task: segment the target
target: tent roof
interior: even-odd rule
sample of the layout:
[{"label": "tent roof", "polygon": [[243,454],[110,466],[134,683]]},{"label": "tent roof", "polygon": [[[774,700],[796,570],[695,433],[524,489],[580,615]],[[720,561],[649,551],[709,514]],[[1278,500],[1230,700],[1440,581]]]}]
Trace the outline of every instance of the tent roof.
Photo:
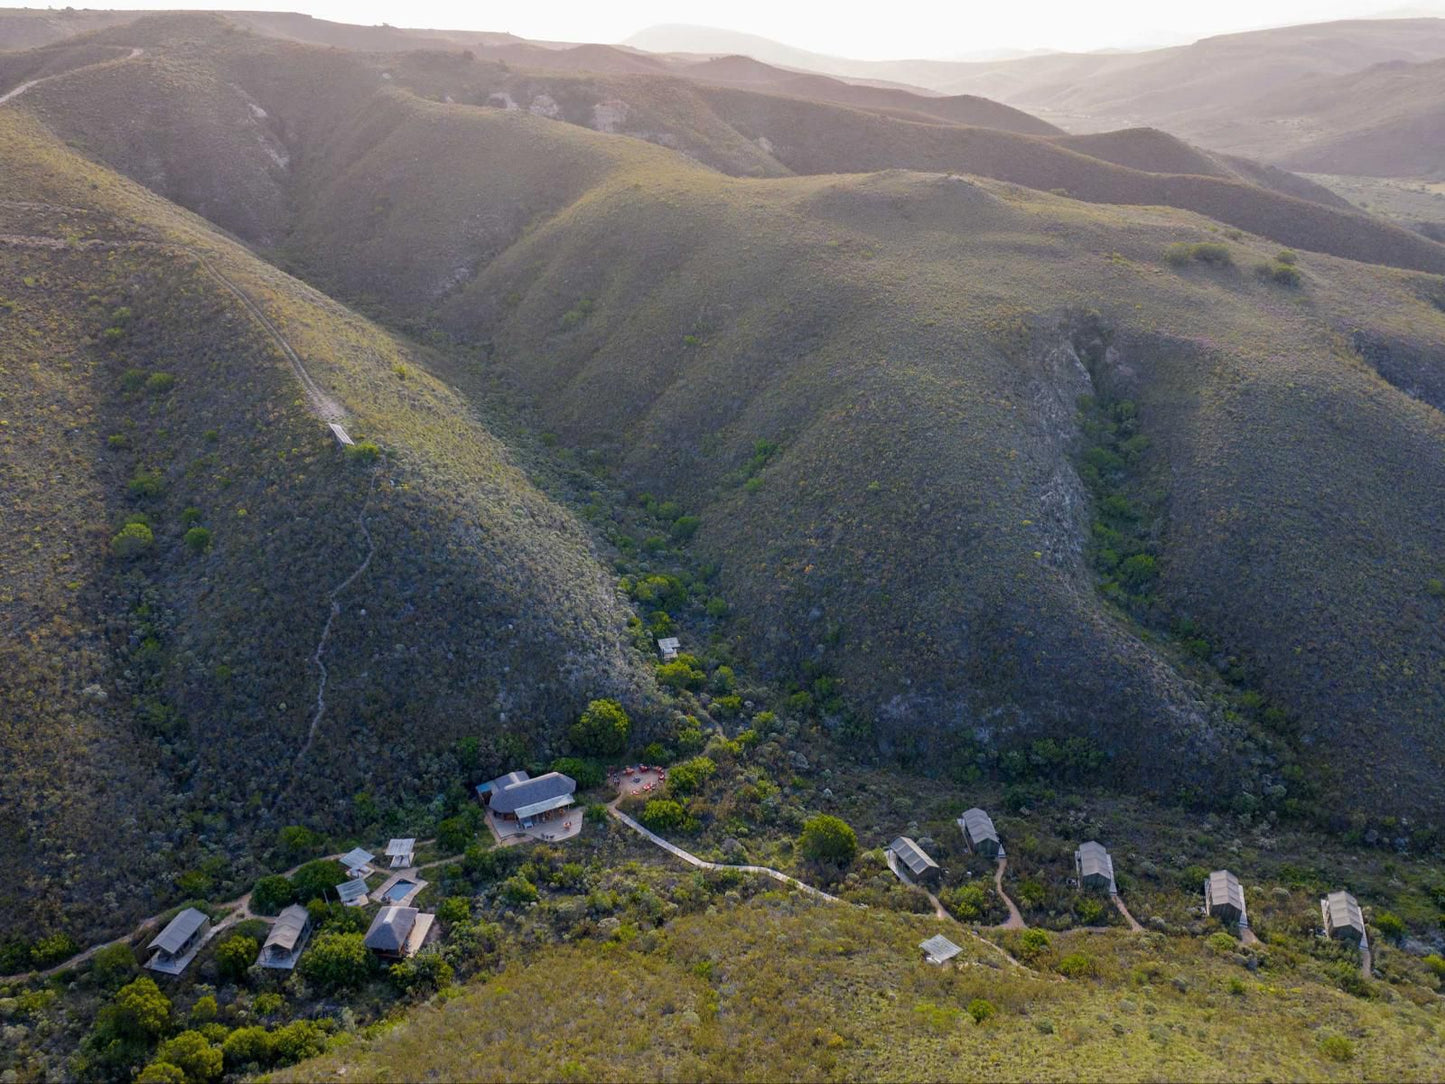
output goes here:
[{"label": "tent roof", "polygon": [[209,921],[208,916],[197,909],[188,907],[177,914],[150,944],[149,948],[158,949],[171,954],[178,952],[202,925]]}]

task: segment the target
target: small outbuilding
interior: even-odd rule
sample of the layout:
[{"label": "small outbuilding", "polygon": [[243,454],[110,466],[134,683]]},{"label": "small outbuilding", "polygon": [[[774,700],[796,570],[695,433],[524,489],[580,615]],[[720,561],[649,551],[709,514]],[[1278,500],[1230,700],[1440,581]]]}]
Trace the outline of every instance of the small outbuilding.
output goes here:
[{"label": "small outbuilding", "polygon": [[936,883],[942,873],[938,864],[911,838],[899,836],[889,844],[887,849],[906,870],[914,881],[927,884]]},{"label": "small outbuilding", "polygon": [[966,842],[971,851],[989,858],[1003,857],[1004,851],[995,827],[989,815],[983,809],[975,807],[967,811],[957,820]]},{"label": "small outbuilding", "polygon": [[401,839],[391,839],[385,852],[390,861],[390,869],[396,869],[407,868],[413,865],[416,840],[412,838],[405,838]]},{"label": "small outbuilding", "polygon": [[658,650],[663,661],[672,661],[678,658],[680,650],[680,642],[678,637],[667,637],[656,640]]},{"label": "small outbuilding", "polygon": [[1209,874],[1204,883],[1204,892],[1206,913],[1229,924],[1247,924],[1244,895],[1241,884],[1235,875],[1226,870],[1219,870]]},{"label": "small outbuilding", "polygon": [[1331,939],[1361,943],[1366,941],[1365,925],[1361,910],[1355,898],[1348,891],[1335,891],[1320,901],[1325,936]]},{"label": "small outbuilding", "polygon": [[376,856],[362,848],[358,847],[339,858],[339,861],[353,879],[367,876],[373,872],[370,864]]},{"label": "small outbuilding", "polygon": [[335,890],[339,901],[345,906],[360,907],[366,906],[368,902],[368,887],[365,878],[356,878],[337,886]]},{"label": "small outbuilding", "polygon": [[185,908],[176,915],[147,947],[154,951],[145,966],[149,969],[167,974],[178,975],[184,971],[206,940],[211,928],[210,919],[206,914],[194,908]]},{"label": "small outbuilding", "polygon": [[339,446],[344,448],[354,446],[354,442],[343,426],[338,423],[333,422],[328,424],[329,429]]},{"label": "small outbuilding", "polygon": [[540,822],[554,818],[575,803],[576,782],[570,777],[558,772],[550,772],[537,777],[525,778],[498,788],[494,787],[486,797],[488,807],[495,818],[517,822],[524,828],[530,829]]},{"label": "small outbuilding", "polygon": [[264,968],[293,970],[312,929],[310,916],[305,906],[293,904],[281,911],[264,942],[257,960],[257,965]]},{"label": "small outbuilding", "polygon": [[1080,845],[1074,856],[1077,877],[1081,887],[1106,892],[1111,895],[1117,892],[1111,856],[1103,846],[1096,841],[1089,841]]},{"label": "small outbuilding", "polygon": [[936,935],[919,943],[928,963],[941,965],[961,953],[960,947],[942,935]]},{"label": "small outbuilding", "polygon": [[435,916],[407,906],[387,906],[378,911],[365,936],[364,943],[368,949],[383,959],[400,960],[413,956],[436,936]]}]

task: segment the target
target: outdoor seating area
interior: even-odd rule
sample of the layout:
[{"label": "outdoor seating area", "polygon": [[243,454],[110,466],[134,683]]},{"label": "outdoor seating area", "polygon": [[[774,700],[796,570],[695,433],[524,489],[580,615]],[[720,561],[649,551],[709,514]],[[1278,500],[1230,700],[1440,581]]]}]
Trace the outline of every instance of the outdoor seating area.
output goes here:
[{"label": "outdoor seating area", "polygon": [[486,823],[499,844],[505,845],[529,839],[550,842],[565,840],[579,834],[582,826],[581,812],[575,801],[576,781],[564,774],[554,771],[534,778],[524,771],[515,771],[477,787],[477,794],[485,809]]},{"label": "outdoor seating area", "polygon": [[667,778],[667,771],[664,767],[639,764],[619,767],[610,770],[608,776],[608,785],[616,788],[623,797],[639,794],[652,794],[664,789]]}]

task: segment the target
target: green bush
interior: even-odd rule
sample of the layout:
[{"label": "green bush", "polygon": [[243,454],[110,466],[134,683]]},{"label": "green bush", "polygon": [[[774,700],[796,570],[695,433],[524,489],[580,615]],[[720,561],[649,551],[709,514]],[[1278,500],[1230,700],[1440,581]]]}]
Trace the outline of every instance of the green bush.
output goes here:
[{"label": "green bush", "polygon": [[460,896],[453,896],[445,899],[439,904],[436,910],[437,917],[444,923],[451,925],[469,920],[471,916],[471,902],[468,897]]},{"label": "green bush", "polygon": [[250,906],[255,913],[263,915],[274,915],[294,901],[296,894],[291,881],[283,875],[268,875],[258,880],[252,890]]},{"label": "green bush", "polygon": [[1397,943],[1404,938],[1406,931],[1405,922],[1393,913],[1388,911],[1382,911],[1375,914],[1372,924],[1389,940]]},{"label": "green bush", "polygon": [[970,884],[942,890],[939,894],[940,900],[959,921],[970,922],[979,920],[983,915],[987,907],[987,893],[983,886],[978,884]]},{"label": "green bush", "polygon": [[371,954],[365,946],[363,934],[356,932],[336,932],[325,930],[317,934],[308,950],[300,959],[298,967],[304,977],[325,989],[334,991],[354,988],[363,984],[372,973],[374,962]]},{"label": "green bush", "polygon": [[625,751],[631,730],[631,721],[619,701],[608,699],[592,700],[578,720],[570,729],[569,736],[573,745],[584,754],[596,756],[611,756]]},{"label": "green bush", "polygon": [[290,878],[295,901],[303,903],[322,898],[342,881],[341,871],[336,861],[325,859],[316,859],[301,866]]},{"label": "green bush", "polygon": [[159,1061],[150,1063],[142,1069],[135,1079],[136,1084],[187,1084],[187,1078],[184,1071],[180,1067],[168,1062]]},{"label": "green bush", "polygon": [[1083,924],[1091,926],[1099,924],[1103,919],[1105,912],[1105,906],[1101,900],[1091,895],[1080,895],[1075,900],[1073,908],[1076,915]]},{"label": "green bush", "polygon": [[1192,257],[1195,261],[1220,266],[1228,265],[1233,262],[1231,252],[1226,245],[1215,242],[1201,242],[1195,244],[1192,249]]},{"label": "green bush", "polygon": [[176,381],[175,375],[164,372],[154,372],[145,380],[145,389],[148,394],[157,395],[167,393],[173,389]]},{"label": "green bush", "polygon": [[1265,281],[1289,287],[1297,287],[1302,284],[1303,276],[1297,267],[1289,264],[1264,262],[1256,266],[1256,273],[1258,277]]},{"label": "green bush", "polygon": [[164,480],[159,472],[152,470],[139,470],[132,478],[128,484],[128,492],[133,499],[146,499],[158,497],[164,493]]},{"label": "green bush", "polygon": [[1319,1039],[1320,1053],[1333,1061],[1346,1062],[1353,1060],[1355,1056],[1355,1047],[1353,1042],[1345,1036],[1335,1033],[1324,1035]]},{"label": "green bush", "polygon": [[575,757],[562,757],[552,763],[552,770],[569,776],[575,780],[579,790],[588,790],[601,786],[606,778],[604,770],[594,762]]},{"label": "green bush", "polygon": [[694,536],[701,525],[701,519],[694,515],[682,515],[671,524],[670,533],[673,539],[680,542],[686,542]]},{"label": "green bush", "polygon": [[697,756],[668,770],[667,790],[670,795],[688,795],[696,792],[709,779],[717,772],[717,765],[713,760],[705,756]]},{"label": "green bush", "polygon": [[431,994],[451,984],[454,974],[453,968],[437,951],[427,951],[389,967],[388,978],[401,993],[413,996]]},{"label": "green bush", "polygon": [[1275,259],[1278,263],[1286,265],[1292,265],[1296,264],[1298,258],[1295,252],[1288,249],[1284,249],[1277,253]]},{"label": "green bush", "polygon": [[107,987],[113,986],[122,980],[130,978],[137,968],[137,962],[134,951],[128,943],[123,942],[107,946],[97,951],[92,958],[92,973],[98,983]]},{"label": "green bush", "polygon": [[142,523],[128,523],[111,539],[111,550],[116,557],[124,559],[133,559],[147,552],[154,543],[154,535],[150,527]]},{"label": "green bush", "polygon": [[662,832],[685,828],[690,820],[686,810],[679,802],[663,798],[649,800],[637,819],[644,825],[655,832]]},{"label": "green bush", "polygon": [[693,690],[700,689],[706,680],[706,674],[683,659],[679,659],[658,665],[656,677],[659,684],[678,690],[688,689]]},{"label": "green bush", "polygon": [[475,837],[475,829],[468,817],[458,816],[441,821],[437,826],[437,845],[444,852],[450,854],[463,853]]},{"label": "green bush", "polygon": [[184,536],[184,541],[188,548],[197,553],[203,553],[210,548],[211,540],[211,532],[203,526],[195,526],[187,530]]},{"label": "green bush", "polygon": [[252,1066],[264,1068],[270,1064],[273,1056],[273,1039],[264,1027],[252,1026],[235,1029],[227,1036],[222,1045],[222,1051],[226,1066],[233,1071]]},{"label": "green bush", "polygon": [[165,1031],[170,1022],[172,1005],[170,1001],[151,978],[143,976],[122,987],[102,1012],[102,1016],[109,1029],[124,1037],[146,1039],[157,1037]]},{"label": "green bush", "polygon": [[272,1032],[273,1058],[278,1065],[289,1065],[318,1055],[324,1051],[326,1043],[325,1035],[316,1024],[308,1020],[298,1020]]},{"label": "green bush", "polygon": [[128,369],[122,374],[120,382],[122,390],[128,392],[137,392],[145,386],[148,375],[145,371],[138,369]]},{"label": "green bush", "polygon": [[849,863],[856,857],[858,847],[856,833],[846,822],[836,816],[820,814],[807,819],[797,845],[803,855],[815,861],[835,863],[841,865]]},{"label": "green bush", "polygon": [[369,440],[362,440],[347,447],[346,452],[349,459],[365,464],[373,462],[378,459],[381,453],[380,446]]},{"label": "green bush", "polygon": [[997,1014],[997,1007],[991,1002],[983,998],[974,998],[967,1006],[967,1011],[977,1024],[982,1024]]},{"label": "green bush", "polygon": [[519,906],[537,902],[540,898],[538,890],[527,877],[519,873],[509,878],[502,884],[500,892],[501,897],[506,903]]},{"label": "green bush", "polygon": [[325,840],[316,832],[301,825],[291,825],[282,828],[278,834],[278,846],[289,858],[299,858],[322,849]]},{"label": "green bush", "polygon": [[1193,246],[1185,242],[1173,242],[1165,248],[1165,260],[1173,266],[1184,266],[1193,260]]},{"label": "green bush", "polygon": [[1034,961],[1048,951],[1051,945],[1051,939],[1046,931],[1034,928],[1030,928],[1022,932],[1019,938],[1019,949],[1018,954],[1026,960]]},{"label": "green bush", "polygon": [[224,1069],[222,1050],[209,1042],[204,1035],[196,1031],[185,1031],[161,1044],[157,1052],[156,1060],[177,1066],[183,1071],[187,1084],[204,1084],[220,1079]]},{"label": "green bush", "polygon": [[1074,978],[1093,977],[1097,972],[1097,966],[1094,958],[1082,953],[1075,953],[1064,956],[1055,966],[1058,973],[1068,978]]},{"label": "green bush", "polygon": [[260,945],[254,937],[243,935],[235,935],[222,942],[216,949],[215,959],[219,973],[225,978],[235,981],[243,979],[251,966],[256,960],[260,950]]}]

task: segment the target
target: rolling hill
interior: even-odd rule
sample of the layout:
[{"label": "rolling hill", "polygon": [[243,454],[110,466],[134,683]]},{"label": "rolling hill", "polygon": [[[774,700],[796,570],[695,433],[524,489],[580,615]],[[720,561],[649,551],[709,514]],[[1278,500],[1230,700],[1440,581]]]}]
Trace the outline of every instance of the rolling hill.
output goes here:
[{"label": "rolling hill", "polygon": [[[1177,211],[1089,204],[1011,186],[923,172],[835,177],[827,170],[997,168],[978,148],[1023,141],[1047,162],[1083,163],[1066,178],[1147,176],[1026,137],[848,113],[864,134],[904,132],[921,157],[903,158],[894,142],[838,161],[825,139],[779,155],[805,177],[734,181],[660,147],[517,111],[419,101],[362,59],[258,41],[226,30],[197,45],[193,27],[172,61],[252,99],[291,154],[282,187],[291,210],[282,258],[310,281],[398,321],[424,322],[480,346],[532,397],[544,425],[571,447],[600,451],[630,486],[671,496],[703,517],[694,547],[721,566],[721,584],[749,625],[738,646],[775,675],[823,666],[841,684],[882,747],[930,756],[959,734],[1083,733],[1109,752],[1112,773],[1167,792],[1183,785],[1277,787],[1269,762],[1239,751],[1250,727],[1216,701],[1211,679],[1120,623],[1096,597],[1085,565],[1087,502],[1073,472],[1075,395],[1115,384],[1140,408],[1154,449],[1148,470],[1170,480],[1160,511],[1161,592],[1256,667],[1270,695],[1288,705],[1313,749],[1373,749],[1372,765],[1340,775],[1341,794],[1389,791],[1436,803],[1438,772],[1418,750],[1437,747],[1439,639],[1429,632],[1437,485],[1440,314],[1430,278],[1312,254],[1299,293],[1234,270],[1174,272],[1161,259],[1169,243],[1222,237],[1210,222]],[[26,96],[27,108],[69,133],[76,100],[165,93],[140,62],[88,69],[84,78],[125,79],[123,92],[67,91],[68,76]],[[1327,223],[1317,245],[1339,246],[1344,225],[1396,244],[1397,234],[1371,220],[1217,178],[1169,178],[1167,184],[1233,192]],[[833,107],[716,88],[697,92],[745,135],[744,117],[812,117]],[[754,492],[734,483],[760,439],[779,446]],[[1267,242],[1240,236],[1236,259],[1247,264],[1274,253]],[[1347,623],[1349,635],[1310,635],[1318,612]],[[1347,527],[1385,517],[1400,526],[1388,540]],[[1075,362],[1102,333],[1113,346],[1088,371]],[[136,173],[137,143],[97,152]],[[1361,604],[1361,586],[1382,561],[1395,571]],[[1318,463],[1348,461],[1353,480],[1317,478]],[[1317,493],[1306,525],[1286,495]],[[245,157],[184,159],[234,171]],[[1249,528],[1222,534],[1210,525],[1237,514]],[[1386,494],[1374,480],[1415,464]],[[1404,650],[1408,663],[1384,676],[1377,665]],[[243,149],[251,140],[228,124],[224,136]],[[1104,332],[1076,314],[1097,308]]]},{"label": "rolling hill", "polygon": [[[46,913],[78,937],[175,898],[178,875],[219,866],[221,880],[243,884],[287,817],[342,830],[356,823],[353,794],[386,811],[456,784],[456,741],[472,736],[489,759],[543,750],[599,689],[641,705],[649,683],[625,645],[625,613],[576,520],[537,488],[456,390],[428,374],[429,357],[264,263],[206,223],[75,155],[15,107],[0,112],[0,317],[8,331],[2,437],[9,488],[4,564],[4,837],[14,872],[0,893],[0,914]],[[384,451],[375,461],[338,452],[321,419],[335,417]],[[280,328],[315,382],[309,400],[269,328]],[[325,712],[318,712],[318,645],[325,643]]]},{"label": "rolling hill", "polygon": [[[146,19],[74,43],[144,51],[73,68],[5,107],[8,233],[56,240],[8,262],[3,292],[34,331],[34,359],[75,357],[73,423],[19,449],[30,487],[6,563],[49,588],[22,611],[19,703],[62,687],[34,773],[8,782],[27,819],[54,815],[50,779],[68,726],[84,724],[128,754],[76,760],[77,828],[106,823],[105,848],[144,848],[206,793],[205,832],[139,868],[165,878],[253,828],[282,785],[269,773],[233,770],[267,747],[302,748],[327,593],[361,560],[361,509],[377,551],[354,589],[367,620],[342,622],[329,645],[328,728],[300,777],[338,828],[354,821],[351,799],[438,793],[456,773],[455,742],[480,733],[497,761],[523,736],[538,757],[586,697],[612,691],[645,710],[650,692],[623,630],[626,614],[584,528],[522,474],[482,421],[496,373],[527,397],[539,428],[629,490],[672,500],[701,519],[689,547],[733,610],[727,647],[860,748],[940,771],[1044,736],[1085,740],[1103,780],[1193,802],[1249,805],[1313,789],[1324,817],[1366,807],[1433,821],[1443,808],[1439,532],[1445,469],[1445,305],[1439,247],[1368,218],[1222,176],[1147,173],[1038,138],[694,84],[720,129],[696,128],[700,146],[739,132],[760,175],[732,177],[665,146],[516,109],[418,97],[519,75],[453,56],[461,80],[419,53],[379,58],[261,38],[219,18]],[[228,292],[163,245],[198,248],[268,306],[362,434],[388,450],[375,474],[331,453],[274,347]],[[1100,574],[1101,540],[1124,530],[1142,547],[1137,581]],[[7,905],[60,896],[61,837],[45,837],[49,855]],[[137,565],[105,556],[134,509],[159,539]],[[173,197],[262,247],[304,287],[165,201]],[[119,784],[161,741],[174,751],[146,772],[142,816]],[[1127,418],[1140,440],[1110,451],[1092,409]],[[443,345],[426,350],[368,323],[332,297]],[[128,389],[131,370],[176,378],[158,397]],[[181,542],[192,507],[213,540],[193,556]],[[34,417],[53,390],[36,375],[16,416]],[[234,464],[222,452],[232,416],[247,436]],[[155,196],[84,160],[62,141],[150,186]],[[1158,197],[1249,223],[1246,235]],[[66,447],[75,478],[41,486]],[[1228,170],[1170,142],[1171,161]],[[197,726],[229,720],[202,755]],[[1101,520],[1106,480],[1126,511]],[[1090,148],[1122,159],[1136,152],[1128,139]],[[59,544],[79,523],[94,541],[84,549]],[[1276,260],[1281,240],[1303,249],[1294,265]],[[589,94],[607,82],[568,76]],[[99,878],[99,854],[76,862]]]}]

